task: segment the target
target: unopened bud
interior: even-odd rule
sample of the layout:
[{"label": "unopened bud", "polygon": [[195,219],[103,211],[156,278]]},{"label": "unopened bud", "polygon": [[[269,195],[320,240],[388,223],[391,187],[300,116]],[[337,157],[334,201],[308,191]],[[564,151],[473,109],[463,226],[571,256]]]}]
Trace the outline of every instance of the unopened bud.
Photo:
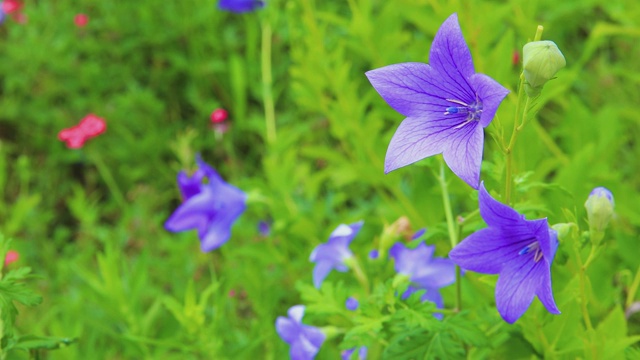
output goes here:
[{"label": "unopened bud", "polygon": [[603,187],[596,187],[591,192],[585,204],[586,209],[591,230],[601,232],[605,230],[614,213],[614,199],[612,193],[607,189]]},{"label": "unopened bud", "polygon": [[560,69],[566,66],[566,61],[562,53],[558,48],[556,44],[552,41],[544,40],[546,41],[536,41],[525,44],[523,51],[523,62],[524,74],[527,84],[525,89],[530,97],[538,95],[546,82],[553,78]]}]

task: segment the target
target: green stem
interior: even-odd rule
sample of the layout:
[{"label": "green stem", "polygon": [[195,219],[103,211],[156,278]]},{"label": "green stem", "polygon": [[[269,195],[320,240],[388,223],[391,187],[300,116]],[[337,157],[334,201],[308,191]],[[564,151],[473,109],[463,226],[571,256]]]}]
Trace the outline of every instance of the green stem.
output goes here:
[{"label": "green stem", "polygon": [[[458,233],[454,219],[448,191],[448,185],[445,177],[444,160],[440,156],[440,170],[439,175],[437,178],[442,190],[443,203],[444,207],[448,231],[452,250],[458,243]],[[461,284],[460,286],[461,274],[460,269],[456,264],[456,306],[455,308],[458,312],[462,307]]]},{"label": "green stem", "polygon": [[125,198],[120,190],[109,169],[102,160],[102,158],[99,153],[91,151],[87,151],[88,156],[94,163],[100,175],[104,181],[113,197],[121,208],[125,207],[127,202],[126,202]]},{"label": "green stem", "polygon": [[361,285],[365,291],[368,296],[370,292],[368,278],[360,265],[359,261],[355,257],[351,257],[344,262],[354,271],[356,278]]},{"label": "green stem", "polygon": [[[511,198],[513,181],[512,176],[514,168],[513,163],[513,151],[518,133],[520,132],[526,123],[531,98],[527,95],[522,113],[521,112],[522,102],[525,97],[525,93],[524,89],[525,83],[524,71],[520,74],[520,78],[518,88],[518,97],[516,107],[513,129],[509,143],[504,151],[506,157],[505,180],[505,189],[504,198],[507,205],[511,205]],[[542,38],[543,27],[538,25],[534,39],[534,41],[538,41]],[[520,123],[517,122],[520,118]]]},{"label": "green stem", "polygon": [[627,298],[625,304],[625,308],[629,308],[633,302],[639,286],[640,286],[640,266],[639,266],[632,284],[628,291]]},{"label": "green stem", "polygon": [[262,73],[263,100],[266,129],[266,134],[268,143],[274,143],[276,139],[276,130],[275,111],[272,87],[272,83],[271,48],[272,31],[268,20],[263,20],[262,25],[261,67]]}]

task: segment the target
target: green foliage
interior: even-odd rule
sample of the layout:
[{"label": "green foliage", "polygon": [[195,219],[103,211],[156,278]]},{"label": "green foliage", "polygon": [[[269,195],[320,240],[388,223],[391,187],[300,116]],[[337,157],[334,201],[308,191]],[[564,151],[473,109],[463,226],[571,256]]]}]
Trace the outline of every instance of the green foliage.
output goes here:
[{"label": "green foliage", "polygon": [[[419,359],[640,358],[640,315],[626,312],[640,297],[637,248],[640,223],[638,200],[640,156],[637,100],[640,96],[640,8],[631,0],[594,1],[438,1],[428,0],[268,1],[264,9],[243,15],[218,11],[214,1],[188,0],[179,2],[62,0],[25,2],[26,24],[7,18],[0,27],[0,228],[21,256],[0,279],[3,331],[2,346],[10,355],[70,359],[283,359],[289,348],[277,335],[273,322],[294,304],[307,304],[306,324],[327,328],[331,334],[317,358],[334,360],[343,349],[367,345],[370,358]],[[554,293],[562,315],[549,315],[537,300],[514,326],[502,322],[494,307],[495,276],[466,273],[461,281],[463,310],[456,313],[454,287],[444,288],[444,321],[433,318],[434,305],[419,301],[420,293],[402,301],[391,279],[395,275],[386,253],[376,261],[365,258],[370,250],[380,248],[385,226],[407,216],[412,231],[427,227],[426,242],[435,246],[438,257],[450,251],[441,190],[432,170],[438,167],[435,158],[384,175],[383,161],[390,138],[403,117],[385,103],[367,81],[364,71],[399,62],[427,62],[431,42],[442,20],[457,11],[478,72],[487,74],[511,90],[487,132],[482,177],[494,195],[503,195],[506,164],[502,148],[512,129],[520,64],[513,64],[513,56],[533,35],[538,24],[545,25],[544,38],[557,43],[568,62],[536,99],[513,153],[515,187],[511,202],[529,218],[547,217],[550,223],[575,223],[570,235],[562,239],[552,268]],[[250,194],[249,209],[234,227],[231,241],[214,253],[202,254],[194,232],[170,234],[161,226],[180,201],[174,178],[179,170],[193,171],[196,152],[216,168],[224,179]],[[365,219],[365,226],[351,246],[372,286],[365,289],[348,273],[331,273],[319,291],[311,286],[310,252],[339,224]],[[606,186],[616,196],[615,214],[602,245],[591,251],[583,202],[594,186]],[[465,183],[446,172],[453,215],[461,217],[461,238],[485,226],[477,212],[477,197]],[[268,24],[274,35],[270,38],[277,139],[267,142],[261,57],[262,26]],[[107,131],[78,150],[67,149],[55,136],[90,112],[107,120]],[[208,115],[218,106],[230,111],[230,130],[221,137],[211,130]],[[272,220],[271,234],[263,236],[255,230],[259,220]],[[361,300],[358,312],[347,311],[343,304],[350,295]],[[86,28],[73,26],[73,15],[83,12],[90,17]]]}]

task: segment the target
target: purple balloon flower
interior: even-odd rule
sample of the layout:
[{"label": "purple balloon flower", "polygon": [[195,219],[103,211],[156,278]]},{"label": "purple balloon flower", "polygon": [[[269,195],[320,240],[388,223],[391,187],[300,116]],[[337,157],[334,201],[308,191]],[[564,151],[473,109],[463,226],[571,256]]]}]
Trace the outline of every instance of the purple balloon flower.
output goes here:
[{"label": "purple balloon flower", "polygon": [[353,311],[357,310],[359,306],[359,301],[353,297],[349,297],[346,301],[345,306],[348,310]]},{"label": "purple balloon flower", "polygon": [[[213,250],[224,244],[229,238],[231,234],[231,227],[236,220],[244,211],[246,207],[246,195],[240,190],[235,187],[224,182],[214,169],[197,157],[198,169],[191,177],[184,172],[180,172],[176,178],[184,201],[174,212],[165,223],[165,227],[168,231],[177,232],[196,229],[201,242],[201,249],[205,252]],[[202,183],[205,177],[209,182]]]},{"label": "purple balloon flower", "polygon": [[357,355],[357,360],[365,360],[367,356],[368,349],[364,346],[362,346],[363,347],[349,349],[342,351],[341,355],[341,359],[344,360],[351,360],[352,356],[353,353],[357,350],[358,350]]},{"label": "purple balloon flower", "polygon": [[327,242],[319,245],[314,249],[310,256],[310,261],[317,263],[313,272],[313,280],[315,288],[320,288],[323,281],[332,269],[342,272],[346,272],[348,268],[344,261],[354,256],[348,247],[350,243],[363,225],[363,221],[349,225],[341,224],[332,232]]},{"label": "purple balloon flower", "polygon": [[[412,286],[411,285],[401,298],[405,299],[414,292],[423,289],[427,292],[422,296],[421,300],[434,302],[439,309],[444,307],[443,299],[439,292],[439,288],[449,285],[455,282],[455,265],[449,259],[432,257],[436,246],[428,246],[424,243],[420,243],[415,249],[410,249],[401,243],[397,243],[391,247],[389,253],[390,257],[394,258],[396,272],[409,276]],[[435,314],[433,315],[441,320],[442,314]]]},{"label": "purple balloon flower", "polygon": [[553,297],[550,268],[558,246],[557,233],[548,226],[547,219],[528,220],[516,211],[492,198],[481,183],[479,193],[479,202],[480,214],[489,227],[474,232],[449,252],[450,259],[463,268],[485,274],[500,274],[495,288],[496,306],[503,319],[509,323],[513,323],[522,316],[536,295],[550,313],[559,314]]},{"label": "purple balloon flower", "polygon": [[281,316],[277,318],[275,326],[277,332],[282,339],[291,346],[290,351],[290,358],[293,360],[302,360],[313,359],[319,350],[326,337],[322,331],[315,327],[302,324],[302,319],[304,315],[305,308],[302,304],[291,307],[288,311],[289,318],[286,318]]},{"label": "purple balloon flower", "polygon": [[220,0],[218,4],[219,9],[236,13],[241,13],[250,12],[264,7],[264,1],[256,0]]},{"label": "purple balloon flower", "polygon": [[457,14],[452,14],[442,25],[435,36],[429,56],[430,64],[416,63],[406,63],[396,64],[369,71],[366,75],[373,86],[387,103],[406,118],[399,126],[388,147],[385,162],[385,173],[410,164],[427,157],[442,153],[447,164],[455,174],[474,188],[478,188],[483,149],[484,135],[483,129],[490,124],[500,103],[508,93],[508,90],[486,75],[475,72],[472,59],[458,23]]}]

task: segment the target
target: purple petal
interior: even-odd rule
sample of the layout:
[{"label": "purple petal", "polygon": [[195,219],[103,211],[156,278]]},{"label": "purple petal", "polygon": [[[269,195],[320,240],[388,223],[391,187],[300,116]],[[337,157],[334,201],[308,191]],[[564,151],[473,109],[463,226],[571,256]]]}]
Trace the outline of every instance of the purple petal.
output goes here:
[{"label": "purple petal", "polygon": [[296,305],[291,307],[288,311],[288,316],[293,320],[298,323],[301,323],[303,317],[305,312],[305,306],[303,305]]},{"label": "purple petal", "polygon": [[542,268],[549,270],[543,272],[541,282],[539,286],[536,291],[536,294],[541,302],[550,313],[555,314],[559,314],[561,313],[557,307],[553,295],[551,278],[550,269],[550,264],[548,264]]},{"label": "purple petal", "polygon": [[483,150],[484,138],[483,128],[475,121],[471,121],[451,134],[447,140],[446,147],[443,154],[445,162],[455,174],[472,187],[478,189]]},{"label": "purple petal", "polygon": [[470,81],[476,92],[478,99],[481,101],[483,108],[482,114],[480,120],[480,124],[483,128],[488,126],[491,122],[500,104],[509,92],[509,90],[505,88],[487,75],[477,73],[471,76]]},{"label": "purple petal", "polygon": [[457,131],[454,127],[456,123],[452,123],[450,118],[442,114],[436,119],[429,119],[422,117],[408,117],[401,123],[392,138],[388,147],[385,159],[385,173],[386,173],[428,157],[441,153],[446,149],[451,138]]},{"label": "purple petal", "polygon": [[318,289],[320,289],[321,285],[324,280],[329,274],[333,267],[330,262],[321,261],[316,263],[313,272],[313,280],[314,286]]},{"label": "purple petal", "polygon": [[189,230],[193,229],[197,229],[199,233],[203,234],[207,232],[209,220],[211,216],[211,205],[213,195],[210,190],[204,189],[200,194],[193,196],[181,204],[174,212],[165,223],[165,227],[168,231],[177,232]]},{"label": "purple petal", "polygon": [[430,262],[436,246],[428,246],[424,243],[420,243],[415,249],[410,249],[401,243],[396,243],[389,249],[389,256],[393,258],[395,263],[394,265],[397,273],[408,275],[412,277],[417,272],[423,267]]},{"label": "purple petal", "polygon": [[[407,117],[414,117],[429,118],[441,116],[452,103],[445,99],[453,99],[471,102],[475,101],[475,95],[466,95],[474,92],[469,88],[460,93],[456,91],[457,87],[446,86],[442,83],[447,81],[428,64],[413,62],[394,64],[372,70],[365,73],[372,85],[381,96],[394,110]],[[449,117],[453,120],[458,117]],[[462,120],[466,116],[461,115]]]},{"label": "purple petal", "polygon": [[[420,298],[424,302],[428,301],[436,304],[436,308],[440,309],[444,308],[444,304],[443,299],[441,295],[437,289],[427,289],[426,293]],[[433,316],[439,320],[443,320],[443,315],[444,314],[435,312],[434,311]]]},{"label": "purple petal", "polygon": [[461,100],[474,100],[475,96],[470,85],[467,81],[475,72],[472,58],[468,47],[462,34],[458,21],[457,14],[454,13],[441,25],[434,39],[429,56],[429,63],[436,71],[446,77],[444,87],[457,89],[456,93],[465,94],[466,98],[462,99],[458,96],[449,98]]},{"label": "purple petal", "polygon": [[236,220],[245,210],[245,203],[231,203],[226,206],[223,211],[217,212],[215,216],[209,224],[209,227],[204,237],[201,237],[201,249],[205,252],[213,250],[219,247],[229,240],[231,233],[231,229],[233,224]]},{"label": "purple petal", "polygon": [[289,344],[293,343],[298,337],[300,332],[300,325],[288,318],[280,316],[276,321],[276,330],[278,334],[283,340]]},{"label": "purple petal", "polygon": [[179,189],[183,197],[183,200],[187,200],[193,196],[197,195],[200,191],[202,183],[203,173],[202,171],[198,170],[190,178],[184,171],[180,171],[177,176],[177,181]]},{"label": "purple petal", "polygon": [[220,0],[218,4],[218,8],[222,10],[238,13],[242,13],[249,12],[262,8],[264,5],[264,1],[254,0]]},{"label": "purple petal", "polygon": [[479,205],[480,213],[485,222],[490,226],[501,227],[506,227],[522,229],[526,226],[524,216],[518,213],[513,209],[508,206],[497,201],[489,194],[484,186],[484,183],[481,183],[478,195],[479,197]]},{"label": "purple petal", "polygon": [[411,277],[411,281],[419,285],[424,288],[431,289],[437,289],[455,283],[455,264],[449,259],[437,258],[433,258],[427,265],[422,267]]},{"label": "purple petal", "polygon": [[319,329],[313,326],[303,325],[303,333],[305,338],[317,349],[319,349],[326,338],[326,335]]},{"label": "purple petal", "polygon": [[462,268],[480,273],[491,274],[501,273],[505,264],[521,256],[520,251],[527,246],[533,243],[535,239],[527,233],[520,233],[506,229],[491,227],[476,231],[466,238],[450,251],[449,256],[451,260]]},{"label": "purple petal", "polygon": [[515,260],[505,264],[497,282],[495,292],[496,302],[496,306],[503,319],[509,323],[513,323],[522,316],[531,303],[537,290],[544,286],[543,281],[550,280],[550,276],[544,276],[549,273],[548,263],[544,261],[534,262],[531,257],[522,259],[525,261]]}]

